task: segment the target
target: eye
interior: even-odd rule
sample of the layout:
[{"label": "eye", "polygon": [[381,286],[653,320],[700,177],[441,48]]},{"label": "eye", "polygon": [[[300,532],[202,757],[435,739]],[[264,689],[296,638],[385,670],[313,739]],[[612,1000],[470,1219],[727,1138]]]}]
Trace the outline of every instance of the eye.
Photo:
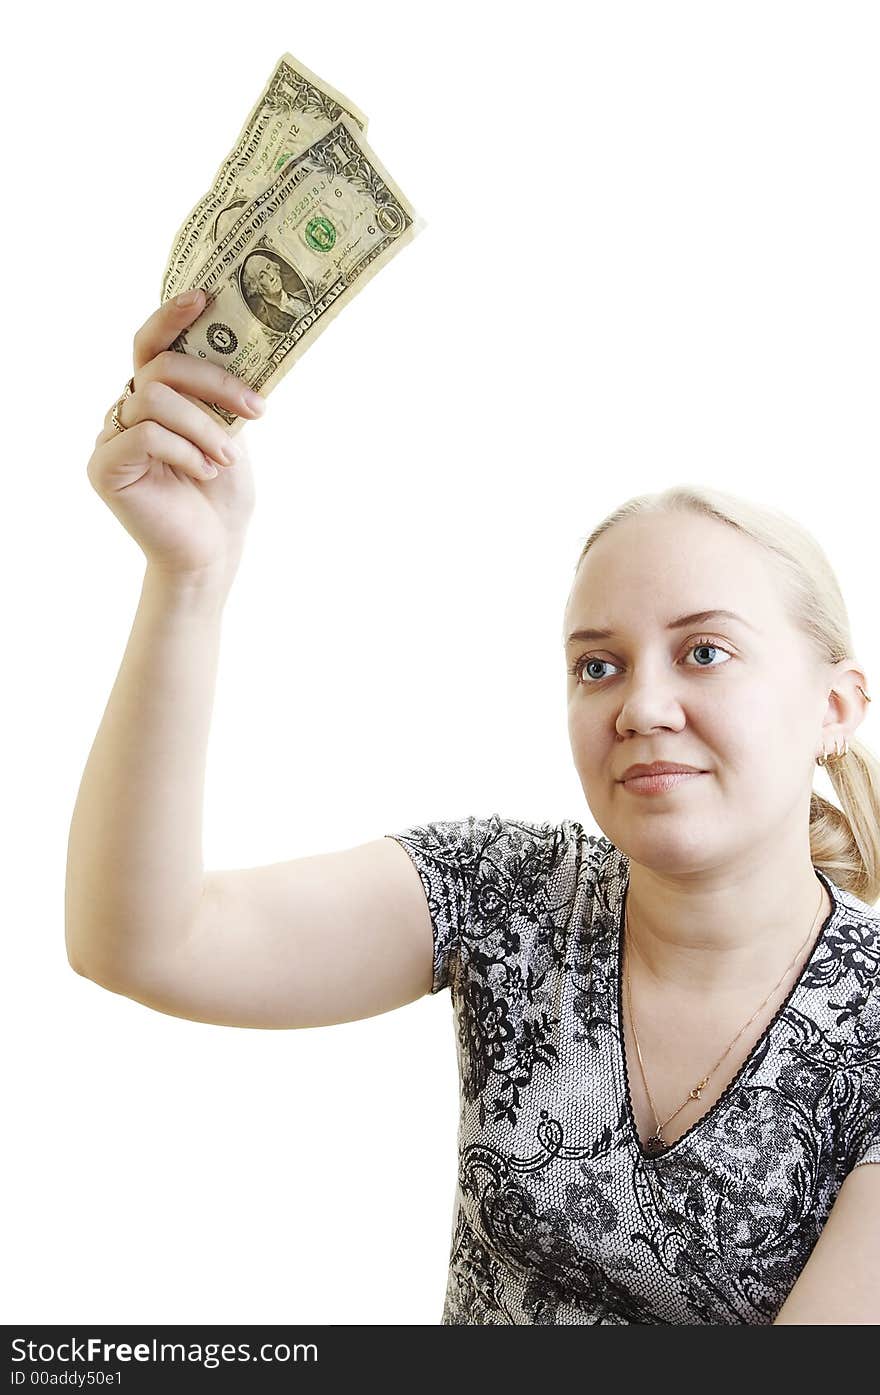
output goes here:
[{"label": "eye", "polygon": [[[723,661],[725,662],[733,656],[728,651],[713,641],[708,639],[700,639],[696,643],[689,645],[687,652],[689,654],[698,650],[710,650],[717,654],[724,654],[728,657]],[[699,664],[700,667],[716,667],[720,665],[706,664]]]},{"label": "eye", "polygon": [[[567,672],[576,678],[579,684],[586,686],[594,686],[606,675],[591,674],[591,681],[584,681],[584,670],[590,665],[604,665],[617,666],[609,661],[590,655],[583,655],[576,659]],[[685,654],[695,653],[699,650],[708,650],[715,654],[723,654],[727,656],[720,665],[708,662],[699,662],[695,665],[685,665],[700,668],[712,668],[721,666],[733,657],[730,652],[714,641],[705,637],[701,637],[696,641],[689,643]]]},{"label": "eye", "polygon": [[[588,665],[606,665],[610,662],[596,657],[585,655],[576,659],[571,666],[568,667],[567,672],[576,678],[579,684],[584,682],[583,673],[584,668]],[[593,686],[598,679],[605,675],[598,675],[592,674],[591,677],[595,682],[585,684],[585,686]]]}]

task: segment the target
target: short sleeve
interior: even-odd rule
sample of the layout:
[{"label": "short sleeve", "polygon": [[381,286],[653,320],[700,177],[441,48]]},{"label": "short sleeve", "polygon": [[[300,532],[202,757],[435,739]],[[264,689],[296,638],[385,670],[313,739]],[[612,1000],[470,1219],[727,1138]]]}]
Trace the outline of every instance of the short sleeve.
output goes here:
[{"label": "short sleeve", "polygon": [[872,1093],[866,1088],[867,1080],[863,1078],[860,1105],[859,1125],[854,1152],[855,1159],[853,1168],[866,1163],[880,1163],[880,1091],[877,1084],[880,1068],[876,1063],[870,1071],[871,1081],[874,1087]]},{"label": "short sleeve", "polygon": [[499,820],[498,814],[482,818],[471,816],[458,820],[435,821],[383,836],[393,838],[408,854],[420,876],[428,905],[433,935],[433,977],[431,995],[448,986],[459,955],[462,931],[468,922],[471,894],[481,853]]},{"label": "short sleeve", "polygon": [[[872,977],[859,1014],[856,1031],[857,1050],[854,1054],[861,1064],[859,1088],[854,1102],[851,1126],[850,1155],[853,1168],[866,1163],[880,1163],[880,979]],[[880,948],[880,923],[875,912],[871,911],[868,932],[861,941],[864,946],[864,953],[852,956],[860,973],[868,974],[868,966],[876,963],[877,952]]]}]

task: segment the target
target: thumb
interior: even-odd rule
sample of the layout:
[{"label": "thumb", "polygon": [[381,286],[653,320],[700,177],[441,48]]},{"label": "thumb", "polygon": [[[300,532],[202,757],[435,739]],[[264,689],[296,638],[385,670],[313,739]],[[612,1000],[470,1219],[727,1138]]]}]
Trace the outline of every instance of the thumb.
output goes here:
[{"label": "thumb", "polygon": [[195,321],[204,308],[206,298],[203,291],[198,288],[164,302],[147,320],[134,335],[134,366],[136,371],[171,345],[183,328]]}]

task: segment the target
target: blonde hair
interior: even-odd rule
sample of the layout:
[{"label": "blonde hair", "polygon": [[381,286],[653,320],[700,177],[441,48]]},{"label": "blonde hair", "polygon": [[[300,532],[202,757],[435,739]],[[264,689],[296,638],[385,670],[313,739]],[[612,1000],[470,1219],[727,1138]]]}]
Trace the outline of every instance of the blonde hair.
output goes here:
[{"label": "blonde hair", "polygon": [[[634,515],[677,512],[688,512],[712,518],[733,528],[763,546],[781,578],[789,619],[802,632],[820,660],[833,664],[854,654],[847,611],[837,579],[825,554],[811,534],[784,513],[713,488],[682,483],[657,493],[632,497],[611,513],[588,535],[574,572],[597,539],[615,524]],[[872,907],[880,897],[880,763],[863,742],[850,738],[847,757],[824,766],[841,805],[840,809],[815,791],[811,793],[809,834],[811,861],[840,887]]]}]

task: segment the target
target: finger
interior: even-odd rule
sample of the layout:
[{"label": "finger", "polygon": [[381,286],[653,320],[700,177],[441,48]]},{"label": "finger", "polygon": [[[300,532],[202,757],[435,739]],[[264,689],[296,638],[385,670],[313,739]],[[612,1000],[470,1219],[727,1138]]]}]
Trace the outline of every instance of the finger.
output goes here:
[{"label": "finger", "polygon": [[[128,427],[134,420],[146,418],[147,412],[133,413],[129,405],[151,381],[164,382],[178,391],[195,399],[199,415],[216,424],[216,416],[199,406],[199,401],[218,403],[237,415],[245,413],[252,418],[261,415],[265,407],[265,401],[257,395],[259,407],[252,406],[248,396],[250,392],[243,380],[217,366],[174,351],[163,351],[141,370],[133,392],[121,404],[118,417],[123,427]],[[107,408],[99,438],[108,439],[117,433],[112,418],[116,403]],[[229,434],[219,427],[227,439]]]},{"label": "finger", "polygon": [[228,466],[239,462],[242,450],[215,421],[198,405],[161,380],[153,379],[142,384],[122,405],[119,416],[122,423],[128,430],[139,422],[150,420],[157,422],[179,436],[188,439],[219,465]]},{"label": "finger", "polygon": [[203,480],[218,473],[216,465],[207,459],[198,446],[154,420],[144,420],[97,447],[89,464],[88,474],[95,482],[117,488],[116,482],[121,476],[123,488],[154,462],[167,464],[196,479]]},{"label": "finger", "polygon": [[179,305],[179,298],[164,302],[145,322],[134,335],[134,366],[136,371],[172,344],[182,330],[192,323],[205,306],[205,293],[199,289],[195,303],[185,306]]},{"label": "finger", "polygon": [[241,378],[218,365],[190,354],[164,349],[134,375],[135,393],[148,381],[158,379],[179,392],[206,403],[214,403],[238,415],[244,414],[251,418],[261,415],[265,406],[264,400],[250,390]]}]

